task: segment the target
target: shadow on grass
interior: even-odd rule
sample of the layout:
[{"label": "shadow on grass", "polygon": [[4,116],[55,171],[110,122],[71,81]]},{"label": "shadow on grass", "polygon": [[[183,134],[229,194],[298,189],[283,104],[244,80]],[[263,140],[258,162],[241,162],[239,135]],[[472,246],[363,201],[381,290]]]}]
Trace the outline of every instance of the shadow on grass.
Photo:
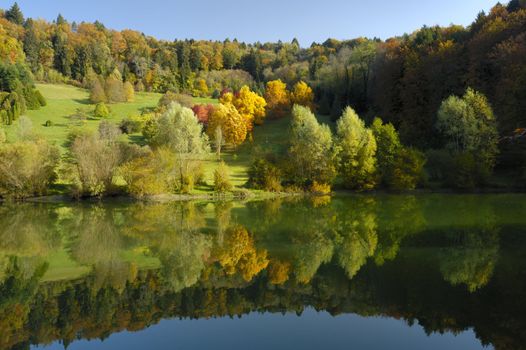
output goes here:
[{"label": "shadow on grass", "polygon": [[141,107],[139,110],[141,114],[143,114],[150,113],[155,111],[155,107]]},{"label": "shadow on grass", "polygon": [[128,135],[128,137],[129,141],[133,144],[136,144],[141,146],[145,146],[146,144],[146,142],[143,136],[141,135],[136,134],[132,135]]},{"label": "shadow on grass", "polygon": [[92,104],[90,100],[88,99],[73,99],[74,102],[85,105],[90,105]]}]

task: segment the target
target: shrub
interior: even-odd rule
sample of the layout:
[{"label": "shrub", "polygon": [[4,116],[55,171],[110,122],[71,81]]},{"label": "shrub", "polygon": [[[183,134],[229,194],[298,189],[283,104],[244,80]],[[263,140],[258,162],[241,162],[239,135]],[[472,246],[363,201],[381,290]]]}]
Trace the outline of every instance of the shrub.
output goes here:
[{"label": "shrub", "polygon": [[51,127],[55,124],[50,120],[47,120],[44,124],[45,127]]},{"label": "shrub", "polygon": [[309,187],[309,192],[310,192],[317,195],[326,195],[331,193],[331,188],[330,184],[325,184],[314,181]]},{"label": "shrub", "polygon": [[68,166],[64,170],[64,174],[71,181],[73,185],[71,189],[72,195],[76,197],[84,197],[88,196],[98,197],[114,193],[116,189],[113,181],[117,171],[118,167],[122,164],[124,157],[122,150],[123,148],[102,138],[97,134],[91,134],[84,132],[71,136],[72,141],[70,145]]},{"label": "shrub", "polygon": [[119,125],[120,130],[125,134],[131,134],[141,132],[145,123],[145,119],[140,116],[134,115],[127,117],[122,120]]},{"label": "shrub", "polygon": [[105,92],[107,99],[108,103],[126,102],[126,98],[123,83],[119,73],[119,76],[110,75],[105,82]]},{"label": "shrub", "polygon": [[43,194],[47,191],[48,186],[55,180],[56,176],[55,170],[60,160],[60,151],[54,146],[49,145],[46,141],[40,140],[35,141],[23,141],[12,144],[4,144],[0,145],[0,197],[20,199]]},{"label": "shrub", "polygon": [[95,118],[109,118],[110,116],[110,111],[109,109],[104,102],[101,102],[96,105],[96,106],[93,113]]},{"label": "shrub", "polygon": [[278,192],[282,191],[281,178],[281,172],[278,167],[266,160],[262,159],[257,159],[252,165],[249,170],[248,174],[249,176],[248,185],[253,188],[267,191],[272,192]]},{"label": "shrub", "polygon": [[394,165],[393,173],[393,177],[391,181],[391,188],[398,190],[413,190],[423,178],[423,169],[426,161],[424,154],[416,150],[409,148],[402,148],[398,153],[396,157],[396,161]]},{"label": "shrub", "polygon": [[135,98],[135,93],[133,85],[130,82],[126,81],[123,86],[124,92],[125,101],[128,102],[133,102]]},{"label": "shrub", "polygon": [[102,84],[99,79],[95,79],[92,84],[90,91],[90,100],[91,102],[96,104],[106,102],[108,101],[106,94],[102,85]]},{"label": "shrub", "polygon": [[217,192],[225,192],[230,191],[233,187],[233,186],[230,181],[230,172],[228,166],[223,162],[221,162],[216,170],[215,169],[214,176],[214,190]]},{"label": "shrub", "polygon": [[127,192],[136,197],[142,197],[150,195],[155,195],[169,193],[174,191],[176,179],[174,177],[176,165],[176,157],[174,153],[164,147],[156,150],[123,165],[121,173],[127,184]]},{"label": "shrub", "polygon": [[16,92],[8,93],[4,92],[0,92],[0,122],[7,125],[11,125],[25,110],[25,104],[23,100]]},{"label": "shrub", "polygon": [[106,120],[103,120],[99,125],[98,130],[100,139],[110,142],[115,142],[122,133],[121,132],[120,128],[116,125]]}]

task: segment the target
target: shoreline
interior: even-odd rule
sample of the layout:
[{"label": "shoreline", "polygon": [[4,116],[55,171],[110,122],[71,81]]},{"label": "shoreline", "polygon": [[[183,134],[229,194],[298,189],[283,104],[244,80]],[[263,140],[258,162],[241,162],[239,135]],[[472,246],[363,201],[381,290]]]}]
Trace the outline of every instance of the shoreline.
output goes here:
[{"label": "shoreline", "polygon": [[238,191],[226,193],[173,194],[165,194],[140,197],[134,197],[126,195],[119,195],[102,197],[76,198],[66,195],[49,195],[12,200],[0,198],[0,204],[7,203],[53,203],[57,204],[62,203],[88,203],[111,202],[117,201],[122,202],[138,203],[142,202],[147,203],[165,203],[199,201],[215,202],[224,201],[236,201],[267,200],[280,198],[299,197],[333,197],[369,195],[426,195],[437,194],[460,195],[515,194],[526,194],[526,188],[482,188],[462,191],[444,188],[446,189],[420,189],[404,191],[376,190],[362,192],[347,190],[337,190],[327,194],[303,192],[278,192],[280,193],[266,192]]}]

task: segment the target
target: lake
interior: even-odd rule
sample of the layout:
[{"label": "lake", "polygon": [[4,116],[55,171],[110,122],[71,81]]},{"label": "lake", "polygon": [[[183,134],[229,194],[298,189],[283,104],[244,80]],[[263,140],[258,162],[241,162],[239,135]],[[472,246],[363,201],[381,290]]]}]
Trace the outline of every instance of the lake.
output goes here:
[{"label": "lake", "polygon": [[140,203],[112,201],[101,203],[24,204],[0,204],[0,349],[247,349],[522,349],[526,343],[526,195],[463,195],[421,194],[417,195],[343,195],[335,197],[293,198],[243,202]]}]

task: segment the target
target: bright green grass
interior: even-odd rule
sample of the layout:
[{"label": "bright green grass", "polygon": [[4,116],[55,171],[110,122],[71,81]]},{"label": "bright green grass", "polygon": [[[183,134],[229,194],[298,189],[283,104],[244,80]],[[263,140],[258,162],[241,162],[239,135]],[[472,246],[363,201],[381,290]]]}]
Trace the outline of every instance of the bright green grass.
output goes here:
[{"label": "bright green grass", "polygon": [[[89,112],[93,111],[95,106],[89,102],[89,94],[87,90],[65,85],[37,84],[37,87],[46,99],[48,105],[38,110],[30,110],[25,113],[33,121],[33,127],[35,132],[56,145],[63,147],[72,124],[71,120],[68,117],[73,114],[79,109]],[[120,122],[122,119],[130,115],[139,113],[144,109],[155,107],[160,99],[161,94],[151,93],[136,93],[135,102],[113,104],[109,105],[112,114],[109,120],[116,123]],[[12,141],[16,140],[16,122],[14,125],[6,127],[8,140]],[[101,120],[88,120],[84,127],[89,130],[96,130]],[[54,125],[50,127],[43,126],[49,119]]]},{"label": "bright green grass", "polygon": [[47,281],[68,280],[81,277],[89,272],[90,268],[86,266],[83,266],[73,260],[65,249],[63,248],[49,255],[46,259],[49,264],[48,269],[43,277],[43,281]]}]

